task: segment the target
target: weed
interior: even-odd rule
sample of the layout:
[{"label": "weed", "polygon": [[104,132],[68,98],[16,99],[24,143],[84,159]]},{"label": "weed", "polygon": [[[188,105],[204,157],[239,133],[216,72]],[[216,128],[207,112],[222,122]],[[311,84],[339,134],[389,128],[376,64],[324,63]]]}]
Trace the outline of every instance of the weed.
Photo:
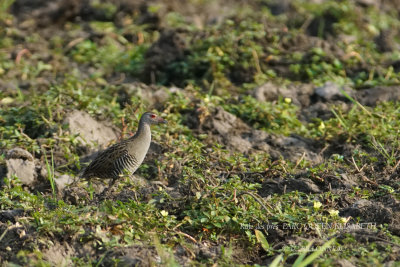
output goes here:
[{"label": "weed", "polygon": [[[399,198],[398,183],[400,113],[398,103],[386,101],[369,108],[346,94],[349,110],[336,105],[330,106],[333,117],[302,120],[302,108],[292,99],[281,97],[275,101],[260,102],[249,94],[258,86],[270,82],[285,86],[299,82],[317,85],[330,81],[359,89],[372,86],[398,84],[400,80],[398,69],[399,51],[380,52],[375,38],[382,31],[393,28],[395,32],[399,30],[398,13],[388,10],[386,1],[382,10],[350,1],[324,1],[320,4],[299,0],[292,1],[283,14],[277,14],[275,1],[250,1],[240,8],[225,5],[216,11],[209,6],[224,4],[220,1],[189,1],[197,7],[195,16],[181,5],[157,1],[147,6],[119,5],[105,1],[92,1],[82,10],[49,27],[32,27],[36,19],[28,14],[26,21],[16,13],[16,19],[8,12],[13,0],[0,0],[0,173],[4,176],[8,161],[6,150],[19,146],[33,153],[38,172],[40,165],[46,168],[51,192],[25,187],[18,177],[4,177],[0,190],[0,242],[17,242],[0,248],[0,258],[16,264],[34,266],[54,266],[44,257],[51,245],[68,243],[72,248],[71,264],[82,266],[118,264],[120,254],[140,258],[142,250],[154,264],[175,265],[213,265],[262,264],[303,266],[314,264],[329,266],[344,258],[359,266],[379,265],[394,259],[399,240],[391,226],[383,224],[375,236],[384,239],[378,242],[332,227],[361,222],[364,218],[341,217],[342,211],[362,199],[383,204],[389,210]],[[83,183],[76,186],[90,196],[90,202],[70,201],[68,189],[62,199],[56,195],[55,173],[76,175],[82,166],[80,160],[94,148],[82,146],[78,134],[71,134],[64,119],[71,110],[81,110],[100,120],[106,119],[127,135],[136,129],[139,115],[149,109],[157,109],[169,122],[169,127],[155,129],[152,139],[162,147],[156,157],[149,157],[136,173],[147,179],[158,179],[166,183],[158,188],[150,183],[145,186],[132,186],[130,179],[121,179],[109,199],[96,203],[95,187]],[[303,156],[293,161],[254,148],[241,154],[221,143],[221,136],[198,126],[195,113],[205,120],[217,106],[241,119],[253,130],[266,131],[269,136],[298,135],[311,141],[321,162],[315,163]],[[172,55],[157,41],[163,27],[183,37],[170,41],[180,47],[181,56]],[[151,106],[145,100],[159,89],[170,91],[168,99],[161,99]],[[148,68],[155,68],[156,81],[164,86],[139,84],[146,81],[143,75]],[[141,88],[143,98],[131,90],[126,90],[126,103],[120,104],[121,90]],[[319,108],[316,104],[331,105],[310,97],[309,108]],[[23,210],[24,216],[6,216],[16,210]],[[160,67],[155,63],[157,55],[167,62]],[[318,239],[325,243],[318,246],[308,241]],[[341,251],[333,250],[336,241],[342,247]],[[90,253],[84,256],[79,253],[87,249]],[[396,222],[396,212],[391,213]]]},{"label": "weed", "polygon": [[13,4],[14,0],[1,0],[0,3],[0,22],[2,22],[8,19],[12,18],[7,12],[11,5]]},{"label": "weed", "polygon": [[47,155],[45,149],[43,149],[43,150],[45,161],[48,177],[51,186],[53,197],[55,200],[56,198],[56,188],[54,178],[55,180],[54,173],[55,175],[54,165],[54,161],[53,150],[51,150],[51,161],[49,164],[47,157]]}]

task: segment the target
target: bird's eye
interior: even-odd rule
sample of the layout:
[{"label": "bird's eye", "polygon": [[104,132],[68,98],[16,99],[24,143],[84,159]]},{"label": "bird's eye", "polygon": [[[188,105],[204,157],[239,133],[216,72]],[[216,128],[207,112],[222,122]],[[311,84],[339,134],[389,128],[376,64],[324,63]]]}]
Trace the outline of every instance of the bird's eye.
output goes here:
[{"label": "bird's eye", "polygon": [[151,116],[150,117],[154,119],[155,117],[156,119],[156,115],[155,114],[151,114]]}]

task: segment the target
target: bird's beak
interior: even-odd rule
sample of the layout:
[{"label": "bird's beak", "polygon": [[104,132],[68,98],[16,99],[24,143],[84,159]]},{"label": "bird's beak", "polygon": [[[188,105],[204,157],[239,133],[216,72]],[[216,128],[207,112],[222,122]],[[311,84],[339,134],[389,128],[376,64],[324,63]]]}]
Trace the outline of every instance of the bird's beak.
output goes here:
[{"label": "bird's beak", "polygon": [[168,121],[160,117],[158,117],[158,122],[161,123],[166,124],[167,122]]}]

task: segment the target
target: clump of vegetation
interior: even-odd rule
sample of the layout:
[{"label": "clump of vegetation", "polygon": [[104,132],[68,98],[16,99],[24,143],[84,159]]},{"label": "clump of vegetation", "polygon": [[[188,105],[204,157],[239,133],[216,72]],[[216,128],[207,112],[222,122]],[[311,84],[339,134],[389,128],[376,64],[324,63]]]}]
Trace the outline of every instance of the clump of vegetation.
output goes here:
[{"label": "clump of vegetation", "polygon": [[[292,99],[281,96],[273,101],[259,101],[248,93],[266,81],[272,84],[311,83],[318,87],[328,81],[358,89],[380,85],[399,84],[398,53],[395,49],[382,50],[376,39],[381,32],[391,28],[398,31],[397,13],[390,11],[390,2],[383,10],[351,1],[325,1],[320,4],[299,0],[281,6],[274,1],[249,1],[246,6],[218,7],[217,14],[214,5],[225,5],[224,1],[188,1],[199,8],[195,17],[181,5],[160,1],[148,6],[105,1],[91,1],[71,7],[61,18],[54,18],[48,9],[40,9],[25,16],[9,13],[13,1],[0,0],[0,210],[6,215],[0,217],[0,263],[42,266],[62,264],[49,257],[51,249],[60,247],[66,265],[80,266],[125,264],[126,256],[132,256],[134,262],[176,266],[180,265],[243,264],[278,266],[282,265],[305,266],[311,263],[327,267],[344,258],[356,265],[368,265],[397,261],[400,238],[394,224],[399,218],[393,207],[400,199],[398,140],[399,110],[397,103],[385,101],[369,107],[344,92],[348,102],[323,100],[310,93],[308,104],[296,105]],[[143,185],[124,176],[105,200],[100,201],[92,184],[82,180],[64,190],[58,190],[59,176],[77,177],[85,164],[82,160],[95,148],[81,142],[78,134],[71,134],[64,119],[72,110],[80,110],[99,120],[107,120],[126,137],[137,127],[138,115],[154,108],[169,121],[168,127],[159,127],[154,131],[155,151],[136,173],[150,180]],[[236,120],[242,120],[249,128],[248,132],[234,136],[248,147],[239,151],[226,144],[223,135],[201,126],[213,120],[214,110],[220,107]],[[17,176],[6,177],[8,150],[19,146],[33,155],[39,186],[26,187]],[[280,140],[278,145],[267,139],[262,149],[251,143],[255,130]],[[305,108],[330,115],[304,119],[300,114]],[[291,146],[302,151],[294,161],[281,155]],[[40,18],[35,13],[54,21],[53,27],[38,27]],[[221,132],[230,126],[229,120],[220,122]],[[371,223],[357,232],[350,228],[361,224]],[[397,38],[387,40],[397,44]]]}]

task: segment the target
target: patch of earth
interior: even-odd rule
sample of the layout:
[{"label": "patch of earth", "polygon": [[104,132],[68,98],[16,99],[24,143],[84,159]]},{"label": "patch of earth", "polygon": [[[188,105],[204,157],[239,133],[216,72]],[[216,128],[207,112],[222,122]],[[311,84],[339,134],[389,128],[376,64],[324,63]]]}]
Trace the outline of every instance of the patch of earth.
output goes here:
[{"label": "patch of earth", "polygon": [[[7,177],[10,178],[16,175],[24,185],[31,186],[36,183],[37,174],[35,169],[35,165],[33,161],[33,157],[28,151],[18,148],[11,150],[7,153],[6,165],[7,169]],[[14,158],[16,153],[12,153],[18,150],[23,152],[30,157],[26,159],[22,158]],[[21,155],[24,156],[26,155]]]},{"label": "patch of earth", "polygon": [[[269,153],[274,161],[282,157],[296,163],[301,157],[315,164],[322,162],[322,158],[319,154],[319,148],[315,146],[315,141],[302,137],[296,135],[292,135],[288,137],[280,135],[270,134],[261,130],[255,130],[241,120],[241,119],[219,107],[217,107],[204,117],[200,119],[202,115],[198,111],[186,116],[197,116],[197,118],[186,119],[186,123],[189,123],[188,127],[197,125],[197,130],[201,133],[207,133],[212,141],[216,141],[223,144],[229,149],[247,154],[253,151],[263,151]],[[195,124],[190,121],[195,121],[200,122]]]},{"label": "patch of earth", "polygon": [[68,113],[64,119],[64,123],[68,124],[70,133],[72,135],[78,135],[77,139],[84,145],[92,145],[96,144],[103,148],[108,145],[113,141],[118,139],[117,129],[110,124],[112,123],[99,122],[93,118],[87,113],[83,111],[78,110],[74,110]]},{"label": "patch of earth", "polygon": [[120,104],[121,108],[132,104],[131,97],[139,97],[148,108],[149,109],[163,110],[163,107],[170,97],[170,94],[179,93],[183,93],[185,94],[184,90],[176,87],[172,87],[168,88],[154,85],[147,85],[143,83],[137,82],[130,83],[124,83],[119,86],[117,102]]},{"label": "patch of earth", "polygon": [[[131,246],[123,248],[117,248],[113,250],[106,256],[102,262],[101,266],[118,266],[118,267],[127,266],[153,266],[155,262],[161,264],[161,259],[156,250],[153,246],[137,245],[133,245],[135,246]],[[115,259],[119,262],[115,265]]]},{"label": "patch of earth", "polygon": [[357,90],[357,100],[362,104],[368,106],[374,106],[378,104],[379,103],[391,101],[399,101],[400,99],[400,86],[379,86],[368,89]]},{"label": "patch of earth", "polygon": [[262,183],[262,187],[260,188],[258,193],[263,197],[267,197],[274,194],[283,194],[288,193],[293,191],[297,191],[307,193],[321,193],[321,189],[311,180],[306,178],[301,178],[297,179],[293,178],[278,178],[276,179],[269,179]]},{"label": "patch of earth", "polygon": [[168,65],[179,60],[183,60],[187,51],[187,43],[185,33],[181,31],[169,29],[162,31],[160,36],[158,40],[152,44],[145,54],[145,66],[142,74],[144,82],[150,82],[153,84],[159,83],[160,81],[165,82],[166,79],[173,84],[180,81],[181,77],[174,77],[174,73],[168,73]]},{"label": "patch of earth", "polygon": [[27,26],[35,25],[39,26],[44,26],[51,25],[59,23],[64,23],[69,20],[79,15],[84,6],[87,6],[89,1],[79,1],[75,0],[71,1],[63,0],[58,0],[50,2],[43,0],[35,0],[31,1],[21,0],[17,0],[12,4],[11,12],[22,22]]},{"label": "patch of earth", "polygon": [[0,222],[1,222],[5,223],[9,221],[14,224],[16,223],[16,218],[20,217],[26,214],[26,211],[23,209],[16,209],[14,210],[0,210]]},{"label": "patch of earth", "polygon": [[375,42],[379,51],[383,53],[387,52],[391,52],[395,50],[399,49],[399,45],[395,44],[395,38],[394,40],[396,33],[394,30],[390,29],[384,29],[386,30],[381,30],[379,34],[375,39]]},{"label": "patch of earth", "polygon": [[321,37],[325,39],[329,39],[335,36],[334,24],[338,22],[339,20],[337,16],[336,14],[335,16],[335,11],[328,9],[320,14],[320,15],[315,16],[310,22],[307,28],[306,27],[306,32],[310,35],[316,37]]},{"label": "patch of earth", "polygon": [[85,189],[78,185],[72,185],[64,188],[62,192],[62,198],[64,202],[73,205],[81,205],[86,204],[90,201],[90,197],[88,193]]},{"label": "patch of earth", "polygon": [[[118,264],[115,266],[153,266],[155,262],[161,264],[163,259],[159,256],[160,252],[153,246],[140,245],[114,249],[107,255],[102,263],[102,266],[109,266],[113,264],[114,260],[118,260]],[[173,250],[175,260],[182,266],[190,265],[193,260],[202,261],[212,261],[221,257],[222,254],[221,245],[205,241],[193,243],[193,240],[188,238],[187,241],[191,243],[190,246],[177,245]],[[248,258],[250,257],[249,253],[246,253],[244,248],[235,247],[233,257],[237,258],[238,262],[244,263],[249,262]],[[169,254],[163,254],[166,256]]]},{"label": "patch of earth", "polygon": [[293,83],[288,86],[284,86],[270,82],[268,82],[256,88],[253,91],[253,95],[258,101],[263,102],[277,101],[281,97],[286,98],[290,98],[292,102],[296,105],[300,107],[306,107],[310,105],[310,97],[313,93],[315,87],[311,84],[297,83]]},{"label": "patch of earth", "polygon": [[21,148],[17,147],[8,151],[6,155],[6,176],[9,178],[16,176],[20,179],[21,183],[32,188],[38,183],[38,174],[34,158],[31,153]]},{"label": "patch of earth", "polygon": [[323,120],[326,120],[333,117],[333,114],[331,110],[334,105],[339,106],[345,111],[351,108],[351,101],[345,97],[342,91],[350,96],[355,97],[356,91],[348,87],[342,87],[332,82],[328,82],[318,88],[311,84],[295,83],[285,86],[269,82],[254,89],[253,95],[259,102],[274,101],[278,101],[279,97],[286,98],[290,98],[291,101],[300,108],[299,113],[299,119],[305,121],[311,121],[315,118],[319,118]]},{"label": "patch of earth", "polygon": [[384,250],[387,246],[391,246],[392,252],[390,256],[394,261],[400,259],[400,246],[397,244],[392,242],[388,239],[387,235],[373,226],[369,228],[364,226],[364,228],[360,230],[360,224],[350,224],[336,237],[339,244],[340,244],[344,238],[345,240],[350,234],[357,242],[366,244],[375,243],[378,250]]},{"label": "patch of earth", "polygon": [[[17,221],[17,222],[11,224],[8,222],[0,222],[0,232],[2,235],[0,250],[0,262],[7,261],[15,263],[19,262],[17,254],[20,250],[27,250],[31,251],[34,249],[37,239],[37,234],[36,230],[30,227],[23,225]],[[14,216],[14,219],[8,221],[16,220]]]},{"label": "patch of earth", "polygon": [[71,259],[71,258],[76,256],[76,252],[75,251],[74,246],[72,246],[67,242],[55,242],[55,244],[54,244],[47,249],[46,249],[42,251],[43,255],[43,259],[50,263],[53,266],[72,266],[74,265]]},{"label": "patch of earth", "polygon": [[393,213],[391,209],[386,207],[382,204],[377,202],[373,202],[365,199],[360,199],[351,206],[341,210],[340,211],[339,215],[343,217],[348,217],[350,216],[355,219],[360,218],[361,222],[370,223],[376,223],[377,225],[382,224],[388,224],[392,223],[393,219]]},{"label": "patch of earth", "polygon": [[152,24],[158,28],[160,18],[158,14],[154,14],[148,11],[148,6],[146,1],[136,1],[116,0],[110,1],[115,9],[107,9],[107,6],[99,5],[96,1],[86,0],[56,0],[51,2],[44,0],[34,0],[30,1],[24,0],[16,0],[13,4],[11,10],[14,16],[18,18],[19,23],[23,28],[30,27],[37,28],[40,30],[44,28],[57,26],[62,28],[66,22],[71,21],[82,21],[80,20],[91,21],[95,20],[102,21],[115,21],[118,25],[123,24],[123,17],[128,14],[138,13],[139,15],[135,23],[140,25],[143,24]]},{"label": "patch of earth", "polygon": [[268,82],[254,89],[253,95],[258,101],[263,102],[278,101],[279,97],[290,98],[292,102],[300,108],[299,115],[299,119],[305,121],[310,121],[315,118],[319,118],[326,121],[334,116],[331,110],[333,106],[340,107],[344,112],[349,111],[353,104],[350,99],[346,97],[346,94],[358,101],[363,105],[370,106],[375,106],[379,103],[391,101],[400,101],[400,86],[379,86],[367,89],[355,90],[349,87],[344,86],[340,86],[332,82],[326,82],[323,86],[317,87],[310,84],[295,83],[285,86]]},{"label": "patch of earth", "polygon": [[[2,174],[9,178],[16,176],[21,181],[22,185],[26,186],[34,191],[43,192],[50,190],[50,183],[48,179],[48,175],[46,167],[43,165],[41,160],[34,158],[32,154],[25,150],[17,147],[6,152],[5,170],[1,173],[0,178],[3,178]],[[54,178],[56,189],[59,194],[62,194],[62,192],[67,185],[72,183],[76,180],[74,178],[68,175],[64,174],[62,176],[59,172],[54,172]]]}]

